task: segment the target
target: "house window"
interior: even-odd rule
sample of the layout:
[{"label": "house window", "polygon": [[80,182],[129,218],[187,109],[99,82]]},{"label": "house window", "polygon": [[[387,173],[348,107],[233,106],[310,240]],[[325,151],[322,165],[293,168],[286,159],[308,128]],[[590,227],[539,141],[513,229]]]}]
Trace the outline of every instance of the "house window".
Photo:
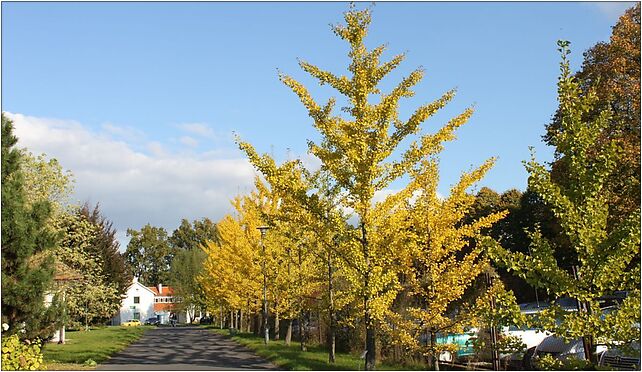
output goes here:
[{"label": "house window", "polygon": [[134,312],[133,317],[133,319],[140,320],[140,313],[138,312]]},{"label": "house window", "polygon": [[140,298],[139,296],[135,296],[134,298],[134,302],[135,304],[139,304],[140,302]]}]

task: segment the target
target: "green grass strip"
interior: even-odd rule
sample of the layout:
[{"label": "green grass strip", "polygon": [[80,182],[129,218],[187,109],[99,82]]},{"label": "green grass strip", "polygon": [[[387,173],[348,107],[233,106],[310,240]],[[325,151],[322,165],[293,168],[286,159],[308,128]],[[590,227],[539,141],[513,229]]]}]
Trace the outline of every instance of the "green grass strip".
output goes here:
[{"label": "green grass strip", "polygon": [[[238,333],[231,337],[228,330],[216,329],[212,327],[208,327],[214,332],[229,338],[251,349],[258,355],[270,361],[281,368],[289,370],[364,370],[364,360],[357,355],[342,353],[336,353],[335,358],[335,363],[332,364],[328,362],[328,353],[326,347],[315,345],[309,346],[305,352],[300,350],[300,344],[294,340],[288,347],[283,340],[275,341],[271,339],[268,345],[264,345],[263,338],[254,335],[250,333]],[[426,366],[406,366],[383,364],[377,364],[377,370],[423,370]]]},{"label": "green grass strip", "polygon": [[49,343],[44,346],[43,351],[45,364],[53,366],[60,364],[75,364],[84,365],[87,361],[92,360],[98,364],[104,362],[113,354],[124,349],[130,344],[140,338],[145,332],[153,327],[142,326],[136,327],[109,326],[109,327],[92,328],[90,331],[67,331],[66,336],[66,344],[61,344]]}]

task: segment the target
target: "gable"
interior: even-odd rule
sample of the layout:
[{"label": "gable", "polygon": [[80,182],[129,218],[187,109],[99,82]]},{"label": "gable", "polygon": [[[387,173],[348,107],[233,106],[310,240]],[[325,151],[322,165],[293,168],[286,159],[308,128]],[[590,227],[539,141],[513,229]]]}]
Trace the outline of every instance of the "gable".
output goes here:
[{"label": "gable", "polygon": [[[145,286],[136,281],[129,286],[127,290],[127,295],[130,296],[130,292],[132,294],[138,294],[143,293],[147,295],[151,295],[153,298],[155,295],[155,293]],[[135,290],[138,289],[138,291]]]}]

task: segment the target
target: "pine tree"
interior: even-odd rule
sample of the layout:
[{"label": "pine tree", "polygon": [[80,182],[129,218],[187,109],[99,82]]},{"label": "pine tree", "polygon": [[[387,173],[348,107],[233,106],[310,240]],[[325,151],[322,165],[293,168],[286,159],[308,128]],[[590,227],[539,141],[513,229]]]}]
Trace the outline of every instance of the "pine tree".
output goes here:
[{"label": "pine tree", "polygon": [[17,140],[13,133],[13,123],[2,113],[2,247],[1,251],[2,263],[2,319],[9,324],[9,332],[15,333],[24,328],[24,332],[20,332],[21,337],[32,338],[36,337],[47,338],[53,334],[58,311],[56,306],[45,307],[45,294],[53,288],[53,258],[48,254],[55,245],[57,239],[46,226],[50,213],[50,203],[45,201],[36,202],[28,207],[24,187],[24,179],[20,169],[20,151],[15,147]]}]

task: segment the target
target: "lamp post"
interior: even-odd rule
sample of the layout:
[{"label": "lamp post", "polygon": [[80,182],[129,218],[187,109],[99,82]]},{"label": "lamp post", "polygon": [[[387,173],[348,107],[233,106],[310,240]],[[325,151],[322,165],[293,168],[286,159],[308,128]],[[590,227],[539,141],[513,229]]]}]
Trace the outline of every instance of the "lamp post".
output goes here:
[{"label": "lamp post", "polygon": [[[489,296],[490,304],[491,317],[490,322],[490,329],[491,355],[493,370],[497,372],[500,368],[499,352],[497,346],[497,328],[494,320],[495,300],[493,295]],[[493,277],[490,270],[485,273],[486,279],[486,283],[489,291],[493,284]]]},{"label": "lamp post", "polygon": [[268,317],[267,300],[267,285],[266,266],[265,249],[264,238],[269,226],[260,226],[256,228],[261,232],[261,241],[263,257],[262,269],[263,273],[263,317],[264,339],[264,343],[267,345],[269,341],[269,333],[268,322],[267,315]]}]

